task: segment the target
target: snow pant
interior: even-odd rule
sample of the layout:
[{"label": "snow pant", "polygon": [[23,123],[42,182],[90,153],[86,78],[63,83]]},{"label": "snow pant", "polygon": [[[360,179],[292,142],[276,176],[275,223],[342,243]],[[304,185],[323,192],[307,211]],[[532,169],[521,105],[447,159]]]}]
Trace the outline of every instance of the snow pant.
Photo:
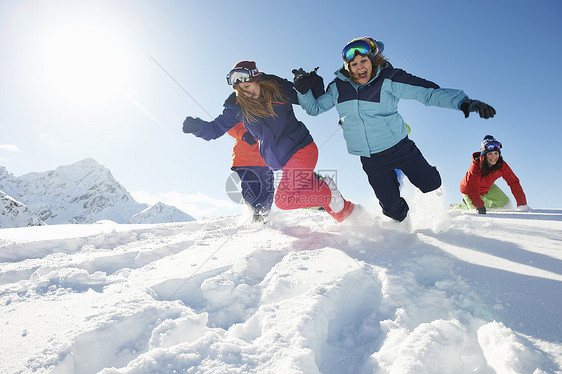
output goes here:
[{"label": "snow pant", "polygon": [[331,198],[331,191],[328,185],[322,180],[317,178],[313,172],[317,162],[318,156],[318,149],[315,143],[313,142],[295,153],[284,166],[282,170],[283,173],[275,194],[275,204],[279,209],[286,210],[302,208],[321,207],[326,208],[329,206]]},{"label": "snow pant", "polygon": [[[507,206],[510,201],[508,196],[495,184],[493,184],[490,189],[487,193],[481,196],[485,207],[489,209],[499,208],[503,208]],[[467,208],[472,209],[476,209],[468,195],[463,194],[463,198],[466,204]]]},{"label": "snow pant", "polygon": [[406,176],[412,184],[425,193],[435,190],[441,186],[441,178],[439,173],[435,167],[430,165],[423,156],[413,141],[406,137],[394,146],[381,152],[372,154],[370,157],[361,157],[362,166],[375,193],[383,212],[383,214],[398,221],[402,221],[406,218],[409,208],[407,203],[400,195],[399,183],[395,169],[400,169]]},{"label": "snow pant", "polygon": [[240,178],[241,184],[242,195],[245,201],[254,211],[263,212],[269,212],[273,203],[274,189],[274,177],[273,172],[269,167],[255,166],[247,166],[245,167],[232,167],[232,170],[236,172]]}]

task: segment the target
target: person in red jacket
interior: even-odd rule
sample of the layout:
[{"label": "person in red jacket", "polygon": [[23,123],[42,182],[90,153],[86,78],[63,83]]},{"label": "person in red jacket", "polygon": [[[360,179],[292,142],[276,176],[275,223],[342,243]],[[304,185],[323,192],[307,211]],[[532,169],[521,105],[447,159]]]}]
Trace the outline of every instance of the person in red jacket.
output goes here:
[{"label": "person in red jacket", "polygon": [[530,209],[527,205],[526,196],[517,177],[509,166],[503,159],[501,155],[502,144],[490,135],[486,135],[481,145],[481,151],[473,154],[473,160],[471,165],[460,185],[460,190],[463,195],[463,199],[466,205],[457,204],[453,208],[476,209],[479,214],[486,214],[486,209],[505,208],[509,203],[509,198],[494,182],[502,176],[509,186],[517,202],[517,210],[524,211],[529,211]]},{"label": "person in red jacket", "polygon": [[241,182],[242,195],[246,203],[252,209],[254,222],[265,222],[270,212],[274,197],[274,177],[273,172],[267,165],[261,156],[258,144],[256,140],[248,131],[241,121],[227,132],[236,140],[233,148],[231,169],[237,173]]}]

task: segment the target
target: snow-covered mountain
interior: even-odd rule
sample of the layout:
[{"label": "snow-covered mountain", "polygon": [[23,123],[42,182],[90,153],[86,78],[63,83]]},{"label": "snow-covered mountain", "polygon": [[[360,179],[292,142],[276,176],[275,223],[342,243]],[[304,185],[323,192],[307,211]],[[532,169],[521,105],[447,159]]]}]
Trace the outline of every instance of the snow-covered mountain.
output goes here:
[{"label": "snow-covered mountain", "polygon": [[153,224],[157,223],[176,222],[186,222],[195,220],[193,217],[172,206],[160,202],[136,214],[127,222],[131,224],[144,223],[149,223]]},{"label": "snow-covered mountain", "polygon": [[24,204],[7,195],[2,191],[0,191],[0,228],[10,228],[17,227],[36,226],[45,225],[45,222],[38,217]]},{"label": "snow-covered mountain", "polygon": [[[7,171],[4,167],[0,167],[0,189],[18,201],[22,202],[38,217],[47,224],[80,223],[92,223],[99,220],[109,220],[119,223],[126,223],[134,218],[134,223],[144,223],[143,217],[147,218],[150,223],[189,221],[194,220],[191,216],[178,211],[170,214],[171,209],[164,209],[159,206],[154,209],[150,209],[149,205],[136,202],[126,189],[116,181],[109,170],[90,157],[74,164],[60,167],[54,170],[40,173],[35,172],[16,177]],[[147,209],[147,213],[139,214]]]}]

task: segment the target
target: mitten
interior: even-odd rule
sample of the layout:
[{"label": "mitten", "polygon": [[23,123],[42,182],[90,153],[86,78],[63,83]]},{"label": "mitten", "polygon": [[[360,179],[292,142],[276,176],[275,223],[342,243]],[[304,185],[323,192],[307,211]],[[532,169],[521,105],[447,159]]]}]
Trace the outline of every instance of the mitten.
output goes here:
[{"label": "mitten", "polygon": [[478,215],[479,214],[486,214],[486,208],[484,207],[479,207],[481,208],[477,208]]},{"label": "mitten", "polygon": [[323,78],[319,76],[316,72],[318,68],[316,68],[312,71],[310,73],[306,72],[301,68],[297,69],[293,69],[292,72],[294,75],[294,87],[299,93],[304,94],[310,90],[312,90],[313,96],[317,98],[325,93]]},{"label": "mitten", "polygon": [[204,121],[199,118],[193,117],[186,117],[186,118],[183,123],[183,132],[186,133],[193,133],[197,131],[203,126],[204,122]]},{"label": "mitten", "polygon": [[295,88],[299,93],[304,94],[309,91],[312,87],[313,81],[310,76],[309,73],[305,72],[302,68],[297,69],[293,69],[292,72],[294,75],[294,80],[293,78]]},{"label": "mitten", "polygon": [[310,75],[309,75],[312,80],[312,86],[311,88],[314,98],[317,98],[325,93],[325,90],[323,78],[316,73],[316,68],[314,71],[310,72]]},{"label": "mitten", "polygon": [[257,143],[256,139],[254,138],[250,132],[246,132],[242,135],[241,139],[245,142],[250,145],[253,145]]}]

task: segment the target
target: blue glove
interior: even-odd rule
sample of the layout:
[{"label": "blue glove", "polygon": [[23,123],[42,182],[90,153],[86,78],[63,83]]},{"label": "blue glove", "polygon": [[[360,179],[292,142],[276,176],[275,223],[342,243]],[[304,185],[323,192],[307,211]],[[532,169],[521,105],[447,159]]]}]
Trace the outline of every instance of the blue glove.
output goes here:
[{"label": "blue glove", "polygon": [[193,133],[197,131],[202,127],[205,122],[202,119],[194,117],[186,117],[186,118],[183,123],[183,132],[186,133]]},{"label": "blue glove", "polygon": [[480,101],[476,100],[472,100],[467,98],[461,103],[460,108],[463,112],[466,118],[468,118],[470,112],[478,112],[481,118],[485,118],[486,119],[494,117],[496,113],[495,109],[489,105]]},{"label": "blue glove", "polygon": [[257,143],[256,139],[254,138],[250,132],[245,132],[242,137],[241,139],[245,142],[250,145],[253,145]]}]

